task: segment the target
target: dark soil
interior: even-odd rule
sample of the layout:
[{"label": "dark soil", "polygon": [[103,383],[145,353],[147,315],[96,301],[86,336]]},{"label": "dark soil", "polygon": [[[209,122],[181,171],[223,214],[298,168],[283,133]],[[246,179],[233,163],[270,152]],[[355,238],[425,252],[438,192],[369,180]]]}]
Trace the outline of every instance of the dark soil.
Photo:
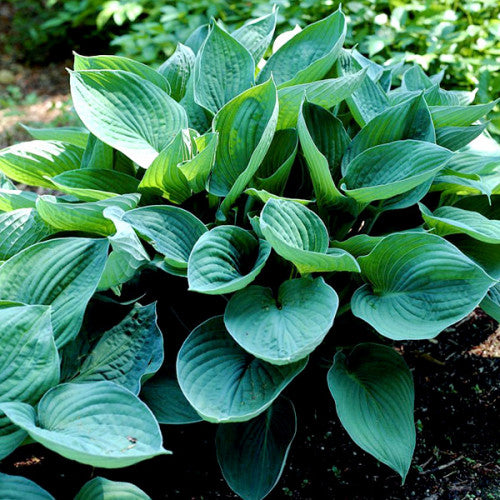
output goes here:
[{"label": "dark soil", "polygon": [[[329,359],[312,356],[308,368],[285,392],[296,404],[299,427],[284,473],[270,499],[401,499],[500,499],[500,467],[498,418],[500,333],[495,322],[478,310],[460,324],[442,333],[438,340],[398,343],[396,347],[402,353],[414,374],[416,391],[417,446],[412,466],[404,486],[395,473],[366,454],[352,443],[338,421],[325,380]],[[0,468],[3,472],[25,476],[34,480],[61,500],[70,499],[89,478],[99,475],[112,479],[130,481],[142,488],[154,499],[169,498],[190,499],[237,498],[224,483],[215,459],[214,438],[216,426],[206,423],[182,427],[164,426],[165,448],[173,450],[173,455],[160,457],[125,469],[113,470],[95,469],[66,460],[38,445],[25,446],[3,461]],[[349,343],[353,336],[373,341],[373,333],[363,333],[363,326],[345,314],[330,334],[335,344]],[[328,352],[328,343],[322,353]]]}]

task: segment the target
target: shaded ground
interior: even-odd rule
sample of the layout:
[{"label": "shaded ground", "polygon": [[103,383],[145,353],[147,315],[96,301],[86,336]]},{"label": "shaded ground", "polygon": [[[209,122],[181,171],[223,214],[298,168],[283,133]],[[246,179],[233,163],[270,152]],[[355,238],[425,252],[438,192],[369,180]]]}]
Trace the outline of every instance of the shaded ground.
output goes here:
[{"label": "shaded ground", "polygon": [[[405,485],[401,486],[399,478],[388,468],[378,463],[354,445],[340,426],[325,382],[328,360],[312,356],[308,368],[286,392],[296,403],[299,427],[282,479],[269,499],[321,500],[326,499],[458,499],[500,499],[500,457],[498,452],[499,344],[500,333],[495,322],[479,311],[460,324],[441,334],[439,340],[399,343],[398,347],[413,371],[416,388],[417,447],[413,463]],[[36,481],[60,499],[71,498],[85,481],[96,475],[118,480],[129,480],[143,488],[154,499],[169,498],[190,499],[235,498],[223,481],[216,462],[213,443],[216,426],[205,423],[181,427],[163,426],[166,448],[173,450],[174,455],[161,457],[122,470],[100,470],[70,462],[37,445],[31,445],[17,451],[4,461],[0,469],[4,472],[23,475]],[[347,316],[348,326],[339,322],[333,333],[336,343],[342,343],[359,324]]]},{"label": "shaded ground", "polygon": [[23,140],[29,140],[30,136],[22,128],[19,123],[40,127],[46,124],[53,126],[61,126],[74,125],[78,124],[78,119],[72,110],[69,93],[69,76],[65,68],[71,66],[71,61],[40,67],[25,67],[11,62],[9,58],[0,56],[0,149]]}]

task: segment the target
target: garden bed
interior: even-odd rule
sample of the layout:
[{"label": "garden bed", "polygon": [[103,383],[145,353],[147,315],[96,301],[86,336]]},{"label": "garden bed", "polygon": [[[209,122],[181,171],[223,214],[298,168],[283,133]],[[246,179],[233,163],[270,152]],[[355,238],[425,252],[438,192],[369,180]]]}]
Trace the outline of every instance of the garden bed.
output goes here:
[{"label": "garden bed", "polygon": [[[365,499],[458,499],[497,499],[500,486],[497,415],[499,400],[500,332],[496,323],[478,309],[458,325],[450,328],[438,337],[439,341],[403,342],[398,345],[414,375],[416,390],[417,445],[413,465],[403,487],[399,476],[355,446],[340,425],[326,384],[316,383],[326,376],[326,360],[311,359],[308,370],[292,384],[298,417],[298,433],[292,446],[290,457],[280,482],[269,498],[311,500],[326,498]],[[165,445],[174,455],[161,457],[121,470],[96,469],[69,461],[38,445],[31,445],[19,449],[2,463],[2,472],[26,476],[44,487],[58,498],[66,498],[75,493],[86,480],[98,475],[117,480],[130,481],[140,487],[154,499],[167,498],[193,499],[236,498],[225,483],[215,460],[214,438],[216,426],[206,423],[179,427],[163,426]],[[331,335],[339,339],[343,330],[340,320]],[[345,331],[352,331],[352,324]]]}]

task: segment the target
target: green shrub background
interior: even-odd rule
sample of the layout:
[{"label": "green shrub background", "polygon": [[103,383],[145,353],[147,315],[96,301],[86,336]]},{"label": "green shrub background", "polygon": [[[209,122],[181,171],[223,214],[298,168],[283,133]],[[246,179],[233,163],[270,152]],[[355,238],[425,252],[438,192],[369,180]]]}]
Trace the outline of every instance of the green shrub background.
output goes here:
[{"label": "green shrub background", "polygon": [[[14,13],[10,29],[1,36],[5,51],[29,62],[46,62],[58,57],[70,57],[70,49],[74,48],[82,54],[115,53],[154,65],[163,62],[173,51],[178,40],[184,41],[193,29],[215,17],[222,20],[229,28],[238,27],[247,19],[270,13],[273,4],[279,7],[278,33],[316,21],[336,9],[340,3],[332,0],[274,0],[235,1],[211,0],[176,1],[169,0],[8,0]],[[426,0],[357,0],[342,4],[349,21],[348,45],[358,44],[358,50],[379,62],[389,59],[417,62],[428,72],[435,73],[443,69],[447,71],[444,84],[447,88],[468,89],[478,88],[476,103],[489,102],[500,94],[500,2],[496,0]],[[500,113],[492,113],[490,131],[500,134]]]}]

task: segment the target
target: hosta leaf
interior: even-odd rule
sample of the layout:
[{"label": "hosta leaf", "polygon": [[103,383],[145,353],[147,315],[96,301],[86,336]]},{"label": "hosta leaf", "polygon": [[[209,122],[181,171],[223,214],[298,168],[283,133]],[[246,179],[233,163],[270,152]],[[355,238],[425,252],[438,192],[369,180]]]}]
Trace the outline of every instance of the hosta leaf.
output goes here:
[{"label": "hosta leaf", "polygon": [[379,242],[383,240],[384,236],[372,236],[365,234],[358,234],[347,239],[343,241],[338,241],[334,240],[330,242],[330,245],[335,248],[339,248],[347,251],[352,255],[356,257],[369,254],[375,247]]},{"label": "hosta leaf", "polygon": [[297,126],[300,142],[311,178],[317,201],[319,206],[330,206],[346,204],[345,196],[337,188],[333,179],[333,174],[337,169],[342,155],[350,140],[340,121],[328,111],[318,106],[304,102],[300,111]]},{"label": "hosta leaf", "polygon": [[56,343],[60,347],[76,336],[79,331],[87,303],[95,291],[105,265],[109,243],[105,239],[65,238],[51,240],[30,246],[5,262],[0,268],[0,300],[18,301],[28,304],[50,305],[52,309],[52,322]]},{"label": "hosta leaf", "polygon": [[54,339],[51,322],[50,310],[49,306],[31,305],[20,305],[4,306],[0,305],[0,342],[2,346],[0,354],[0,401],[20,401],[34,404],[46,391],[59,382],[59,358]]},{"label": "hosta leaf", "polygon": [[452,155],[449,150],[428,142],[409,140],[404,140],[375,146],[364,151],[348,164],[345,173],[344,184],[340,187],[350,196],[360,203],[369,203],[375,200],[384,200],[409,191],[424,183],[435,176],[445,165]]},{"label": "hosta leaf", "polygon": [[313,202],[312,200],[301,199],[295,198],[290,198],[279,196],[264,190],[257,190],[254,188],[250,188],[245,190],[245,194],[249,194],[248,195],[258,199],[264,204],[271,199],[286,200],[302,204],[303,205],[307,205]]},{"label": "hosta leaf", "polygon": [[379,460],[398,472],[404,481],[410,467],[416,439],[413,414],[414,406],[414,390],[411,372],[401,356],[390,347],[372,343],[358,344],[348,355],[341,351],[335,355],[334,363],[328,373],[328,385],[334,399],[338,416],[343,426],[356,444]]},{"label": "hosta leaf", "polygon": [[209,33],[203,44],[197,57],[194,68],[194,91],[195,101],[200,105],[215,114],[228,102],[244,91],[250,88],[254,81],[255,63],[249,51],[215,22],[211,26]]},{"label": "hosta leaf", "polygon": [[46,141],[50,141],[54,140],[72,144],[84,149],[86,147],[89,136],[89,131],[82,127],[65,127],[43,128],[36,128],[21,124],[22,127],[30,134],[33,139]]},{"label": "hosta leaf", "polygon": [[80,490],[75,497],[74,500],[99,500],[97,499],[108,500],[116,499],[125,500],[152,500],[149,496],[136,486],[130,483],[113,481],[100,477],[95,477],[95,478],[87,482]]},{"label": "hosta leaf", "polygon": [[433,121],[436,127],[446,127],[450,126],[455,127],[466,127],[472,124],[490,112],[499,101],[493,101],[492,103],[468,106],[431,106],[430,109]]},{"label": "hosta leaf", "polygon": [[243,46],[250,52],[256,64],[259,62],[264,55],[272,40],[276,25],[277,15],[277,9],[273,7],[273,11],[269,14],[250,21],[244,24],[233,32],[232,35]]},{"label": "hosta leaf", "polygon": [[36,205],[36,200],[38,196],[36,193],[29,191],[24,191],[13,189],[8,189],[0,188],[0,211],[6,211],[6,212],[24,208],[34,208]]},{"label": "hosta leaf", "polygon": [[147,168],[157,156],[182,128],[187,128],[187,118],[185,110],[165,92],[154,84],[134,74],[119,70],[86,70],[78,72],[72,72],[70,80],[73,103],[79,116],[88,129],[103,142],[120,151],[142,167]]},{"label": "hosta leaf", "polygon": [[112,55],[84,56],[78,54],[74,52],[74,71],[89,70],[121,70],[135,74],[140,77],[153,83],[166,92],[170,94],[170,88],[169,83],[165,77],[157,71],[142,63],[125,57]]},{"label": "hosta leaf", "polygon": [[112,221],[116,229],[116,233],[108,238],[112,248],[111,252],[107,259],[105,267],[98,285],[98,290],[105,290],[118,287],[133,278],[140,269],[149,263],[150,259],[131,225],[122,221],[124,213],[120,208],[114,207],[108,207],[103,211],[103,215]]},{"label": "hosta leaf", "polygon": [[223,294],[233,292],[243,288],[253,281],[263,268],[271,252],[271,246],[264,240],[258,240],[247,231],[237,226],[219,226],[203,234],[195,244],[189,257],[188,268],[188,277],[189,289],[200,293],[213,294]]},{"label": "hosta leaf", "polygon": [[271,289],[259,286],[250,286],[234,294],[226,308],[224,319],[227,330],[238,344],[251,354],[270,363],[279,365],[291,363],[303,358],[312,352],[322,341],[332,326],[338,306],[338,297],[334,290],[321,278],[313,279],[302,278],[286,281],[281,285],[275,298]]},{"label": "hosta leaf", "polygon": [[175,376],[170,377],[168,376],[157,376],[146,382],[141,391],[141,397],[154,414],[160,424],[186,424],[200,422],[202,419],[188,401],[182,392]]},{"label": "hosta leaf", "polygon": [[366,71],[360,71],[342,77],[322,80],[304,84],[300,84],[282,88],[278,90],[279,106],[279,114],[277,128],[280,129],[295,127],[302,101],[305,99],[309,102],[328,109],[332,108],[348,97],[360,87],[365,78]]},{"label": "hosta leaf", "polygon": [[191,141],[188,129],[184,129],[178,133],[171,143],[155,158],[145,174],[139,185],[141,191],[151,192],[163,196],[174,203],[180,203],[186,200],[192,194],[187,180],[182,171],[178,168],[178,164],[191,158]]},{"label": "hosta leaf", "polygon": [[114,152],[113,148],[97,138],[94,134],[89,134],[88,142],[83,155],[80,169],[94,168],[105,169],[109,170],[113,169],[114,156]]},{"label": "hosta leaf", "polygon": [[346,23],[344,14],[339,10],[329,16],[308,26],[282,46],[270,57],[259,74],[258,81],[262,83],[272,76],[278,86],[284,85],[288,86],[320,80],[330,69],[340,53],[346,34]]},{"label": "hosta leaf", "polygon": [[187,84],[193,69],[195,61],[195,55],[189,47],[179,42],[175,51],[170,58],[166,61],[158,68],[158,72],[166,78],[170,86],[170,94],[176,101],[180,101],[185,96]]},{"label": "hosta leaf", "polygon": [[500,244],[500,221],[496,220],[491,220],[476,212],[455,207],[447,206],[438,207],[433,213],[423,205],[419,204],[422,216],[428,226],[434,230],[435,234],[442,236],[460,233],[466,234],[477,240],[493,244]]},{"label": "hosta leaf", "polygon": [[84,384],[65,383],[55,387],[47,392],[41,400],[36,410],[28,404],[13,402],[0,404],[0,410],[7,414],[8,418],[27,432],[33,440],[69,459],[97,467],[111,468],[126,467],[161,454],[170,453],[162,447],[162,438],[158,424],[150,411],[139,399],[126,389],[110,382],[95,382]]},{"label": "hosta leaf", "polygon": [[103,211],[108,207],[117,207],[125,210],[129,210],[136,207],[141,196],[137,194],[130,194],[128,195],[121,195],[95,202],[73,203],[64,202],[53,196],[49,195],[44,195],[38,198],[36,205],[38,213],[45,222],[56,229],[67,231],[77,231],[93,233],[106,236],[114,233],[116,229],[112,221],[107,218],[103,215]]},{"label": "hosta leaf", "polygon": [[495,284],[497,285],[492,286],[485,297],[480,304],[480,307],[490,316],[498,322],[500,321],[500,284]]},{"label": "hosta leaf", "polygon": [[199,26],[190,34],[185,43],[186,46],[190,48],[196,54],[198,53],[204,41],[208,35],[209,31],[209,24],[205,24]]},{"label": "hosta leaf", "polygon": [[55,230],[44,223],[35,210],[31,208],[22,208],[15,210],[0,214],[0,260],[6,260],[25,248],[42,240],[51,235]]},{"label": "hosta leaf", "polygon": [[480,125],[474,125],[467,127],[441,127],[436,129],[436,143],[445,148],[455,151],[460,149],[468,144],[482,134],[488,124],[482,124]]},{"label": "hosta leaf", "polygon": [[55,500],[54,497],[45,490],[32,481],[24,477],[4,474],[0,472],[0,497],[6,500]]},{"label": "hosta leaf", "polygon": [[106,380],[125,387],[135,394],[139,393],[142,379],[155,373],[160,367],[163,361],[163,336],[157,324],[156,304],[154,303],[143,307],[136,305],[128,315],[118,324],[103,334],[99,341],[82,364],[72,382],[81,383],[101,381]]},{"label": "hosta leaf", "polygon": [[216,439],[217,458],[224,477],[231,489],[245,500],[261,500],[272,490],[278,481],[283,471],[289,450],[296,433],[297,425],[294,406],[291,401],[280,398],[264,413],[252,420],[247,422],[220,425],[217,430]]},{"label": "hosta leaf", "polygon": [[131,224],[137,232],[151,244],[155,250],[164,255],[167,263],[176,268],[187,270],[188,260],[194,245],[207,230],[206,226],[196,217],[186,210],[177,207],[160,205],[139,208],[124,214],[123,220]]},{"label": "hosta leaf", "polygon": [[433,87],[434,85],[432,81],[425,73],[419,65],[413,65],[403,74],[402,79],[402,87],[406,89],[411,91],[415,91],[427,89]]},{"label": "hosta leaf", "polygon": [[197,193],[206,189],[208,178],[214,164],[218,141],[218,133],[207,133],[193,139],[196,147],[196,154],[190,159],[178,164],[178,167],[181,171],[186,179],[189,186],[193,191]]},{"label": "hosta leaf", "polygon": [[[11,422],[0,409],[0,460],[8,456],[21,445],[28,435],[24,430],[11,423]],[[0,479],[0,490],[1,492],[2,483]]]},{"label": "hosta leaf", "polygon": [[432,142],[436,140],[435,133],[431,117],[423,96],[419,95],[400,104],[389,108],[377,115],[362,128],[349,145],[342,160],[342,166],[344,175],[347,166],[354,158],[367,149],[378,145],[406,139],[411,139]]},{"label": "hosta leaf", "polygon": [[112,197],[118,194],[136,193],[140,181],[131,176],[114,170],[87,168],[83,169],[70,171],[60,174],[50,179],[53,186],[62,192],[76,197],[84,201],[97,201]]},{"label": "hosta leaf", "polygon": [[431,178],[411,190],[384,200],[375,208],[379,212],[407,208],[416,204],[429,192],[433,184],[433,179]]},{"label": "hosta leaf", "polygon": [[281,130],[277,130],[273,137],[271,144],[256,174],[256,184],[261,188],[276,193],[282,193],[284,189],[297,153],[298,145],[298,135],[296,129],[285,129]]},{"label": "hosta leaf", "polygon": [[80,163],[84,150],[72,144],[55,141],[36,141],[24,142],[6,148],[0,151],[0,170],[10,178],[18,182],[30,185],[53,188],[52,183],[44,177],[52,177],[66,171],[80,168]]},{"label": "hosta leaf", "polygon": [[[378,114],[382,112],[389,107],[389,101],[386,94],[382,89],[379,83],[374,81],[370,78],[364,78],[361,84],[350,96],[346,98],[346,102],[356,122],[362,127],[364,126]],[[355,60],[353,56],[346,51],[342,51],[336,63],[337,73],[341,76],[345,76],[355,74],[361,70],[361,65]]]},{"label": "hosta leaf", "polygon": [[219,143],[217,149],[216,158],[209,184],[210,192],[218,196],[227,196],[219,210],[224,214],[228,211],[233,202],[243,191],[260,166],[272,141],[275,129],[278,112],[278,104],[276,88],[273,81],[269,79],[266,83],[254,87],[246,91],[231,101],[219,111],[213,122],[213,130],[219,132]]},{"label": "hosta leaf", "polygon": [[177,360],[177,374],[180,386],[187,399],[200,415],[209,422],[241,422],[251,419],[266,410],[296,375],[300,373],[307,363],[307,359],[283,366],[271,365],[248,354],[233,340],[224,327],[223,318],[220,316],[209,319],[192,331],[180,349]]},{"label": "hosta leaf", "polygon": [[495,279],[500,279],[500,259],[498,259],[498,247],[496,244],[486,243],[465,235],[458,235],[453,237],[453,243],[459,250],[486,271],[486,273]]},{"label": "hosta leaf", "polygon": [[277,253],[294,264],[301,274],[324,271],[346,271],[359,272],[359,267],[355,259],[349,253],[339,249],[328,249],[329,240],[327,231],[321,219],[313,212],[299,203],[285,200],[270,199],[265,205],[261,215],[260,224],[261,229],[266,239]]},{"label": "hosta leaf", "polygon": [[186,91],[184,96],[180,102],[187,114],[189,127],[202,133],[208,130],[211,122],[208,117],[211,113],[195,102],[194,89],[194,74],[192,73],[186,85]]},{"label": "hosta leaf", "polygon": [[493,282],[487,274],[454,246],[439,236],[428,234],[409,233],[390,235],[380,242],[369,255],[358,258],[363,275],[369,282],[357,290],[352,297],[351,305],[353,314],[369,323],[381,334],[392,339],[400,340],[432,338],[439,334],[442,330],[468,315],[480,302]]}]

